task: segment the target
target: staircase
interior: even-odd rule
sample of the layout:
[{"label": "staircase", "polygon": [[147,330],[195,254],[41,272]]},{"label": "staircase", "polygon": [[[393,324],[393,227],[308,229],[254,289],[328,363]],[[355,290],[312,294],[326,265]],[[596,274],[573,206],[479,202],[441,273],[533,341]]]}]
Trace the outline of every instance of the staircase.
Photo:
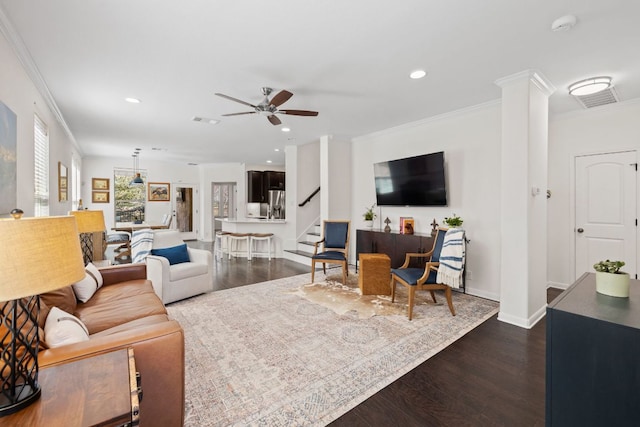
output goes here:
[{"label": "staircase", "polygon": [[321,239],[321,226],[317,223],[301,240],[297,242],[296,250],[283,250],[283,257],[285,258],[306,265],[311,266],[311,260],[314,250],[314,243]]}]

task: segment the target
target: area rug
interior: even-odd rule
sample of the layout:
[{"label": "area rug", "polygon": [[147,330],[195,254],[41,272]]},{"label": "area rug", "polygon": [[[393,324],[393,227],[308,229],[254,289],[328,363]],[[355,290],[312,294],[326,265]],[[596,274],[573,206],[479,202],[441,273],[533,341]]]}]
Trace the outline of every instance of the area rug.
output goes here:
[{"label": "area rug", "polygon": [[[207,294],[167,306],[171,317],[179,321],[185,331],[186,349],[186,426],[319,426],[326,425],[438,352],[496,313],[498,305],[494,302],[454,292],[453,301],[457,315],[452,317],[446,304],[428,304],[420,297],[411,322],[406,317],[406,291],[399,292],[395,311],[392,306],[372,313],[357,304],[346,310],[341,300],[333,304],[331,295],[309,297],[306,291],[317,286],[311,293],[337,295],[342,292],[353,293],[357,277],[351,273],[347,289],[340,289],[333,277],[316,273],[316,285],[310,285],[310,273]],[[383,297],[363,297],[365,306],[391,304]],[[436,293],[440,300],[444,300],[444,295]]]}]

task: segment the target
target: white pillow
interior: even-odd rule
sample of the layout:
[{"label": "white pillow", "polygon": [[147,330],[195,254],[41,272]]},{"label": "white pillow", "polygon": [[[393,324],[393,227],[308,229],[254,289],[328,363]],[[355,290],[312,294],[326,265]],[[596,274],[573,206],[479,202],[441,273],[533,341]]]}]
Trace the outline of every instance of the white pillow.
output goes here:
[{"label": "white pillow", "polygon": [[93,275],[97,283],[97,288],[100,288],[103,284],[103,278],[99,270],[95,265],[90,262],[85,268],[85,271],[90,274]]},{"label": "white pillow", "polygon": [[90,262],[85,268],[85,277],[81,280],[73,284],[72,286],[77,299],[85,304],[93,295],[103,284],[103,279],[98,269]]},{"label": "white pillow", "polygon": [[89,340],[89,334],[85,325],[76,317],[56,307],[52,307],[47,317],[44,328],[45,332],[45,341],[49,348],[53,348],[65,345]]}]

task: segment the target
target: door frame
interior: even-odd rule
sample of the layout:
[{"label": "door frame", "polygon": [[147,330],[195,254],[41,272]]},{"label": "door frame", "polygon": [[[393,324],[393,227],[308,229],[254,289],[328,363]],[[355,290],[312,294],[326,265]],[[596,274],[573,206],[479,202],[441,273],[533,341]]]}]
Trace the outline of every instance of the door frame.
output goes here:
[{"label": "door frame", "polygon": [[[640,162],[638,158],[640,150],[636,148],[625,148],[602,150],[574,153],[570,156],[569,181],[569,209],[571,229],[570,260],[572,268],[571,274],[573,277],[573,282],[577,281],[576,272],[576,240],[575,238],[576,228],[576,157],[610,154],[614,154],[632,152],[636,152],[636,159]],[[640,183],[639,172],[636,175],[636,216],[640,216]],[[636,258],[640,253],[640,227],[636,227]],[[637,268],[640,268],[640,263],[636,260]]]},{"label": "door frame", "polygon": [[181,238],[184,240],[195,240],[199,239],[200,233],[200,203],[201,205],[199,186],[197,183],[173,182],[171,184],[173,193],[173,197],[171,197],[172,228],[179,230],[176,215],[176,200],[175,193],[179,187],[192,188],[193,192],[192,211],[192,232],[181,232]]}]

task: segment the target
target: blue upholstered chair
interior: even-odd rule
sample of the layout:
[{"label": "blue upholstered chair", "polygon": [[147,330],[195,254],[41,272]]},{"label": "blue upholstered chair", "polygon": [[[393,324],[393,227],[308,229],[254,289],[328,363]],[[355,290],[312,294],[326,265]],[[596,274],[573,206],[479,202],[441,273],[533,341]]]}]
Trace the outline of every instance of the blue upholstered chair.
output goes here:
[{"label": "blue upholstered chair", "polygon": [[[437,231],[432,250],[426,253],[406,253],[404,264],[399,268],[391,270],[392,276],[391,282],[392,296],[392,303],[395,299],[396,283],[399,283],[407,287],[409,292],[408,301],[408,317],[411,321],[414,304],[416,290],[429,290],[434,303],[436,302],[434,290],[442,290],[444,291],[451,314],[455,316],[455,311],[452,302],[451,286],[436,282],[440,256],[442,250],[444,239],[447,229],[441,228]],[[419,268],[409,267],[412,258],[427,258],[426,266]]]},{"label": "blue upholstered chair", "polygon": [[[348,272],[348,265],[347,261],[348,255],[348,250],[350,221],[343,221],[325,220],[323,223],[323,232],[322,239],[314,244],[314,253],[312,257],[311,274],[311,281],[314,282],[315,264],[318,262],[322,263],[324,273],[326,274],[326,263],[342,265],[343,281],[345,285]],[[318,247],[322,244],[321,252],[318,252]]]}]

